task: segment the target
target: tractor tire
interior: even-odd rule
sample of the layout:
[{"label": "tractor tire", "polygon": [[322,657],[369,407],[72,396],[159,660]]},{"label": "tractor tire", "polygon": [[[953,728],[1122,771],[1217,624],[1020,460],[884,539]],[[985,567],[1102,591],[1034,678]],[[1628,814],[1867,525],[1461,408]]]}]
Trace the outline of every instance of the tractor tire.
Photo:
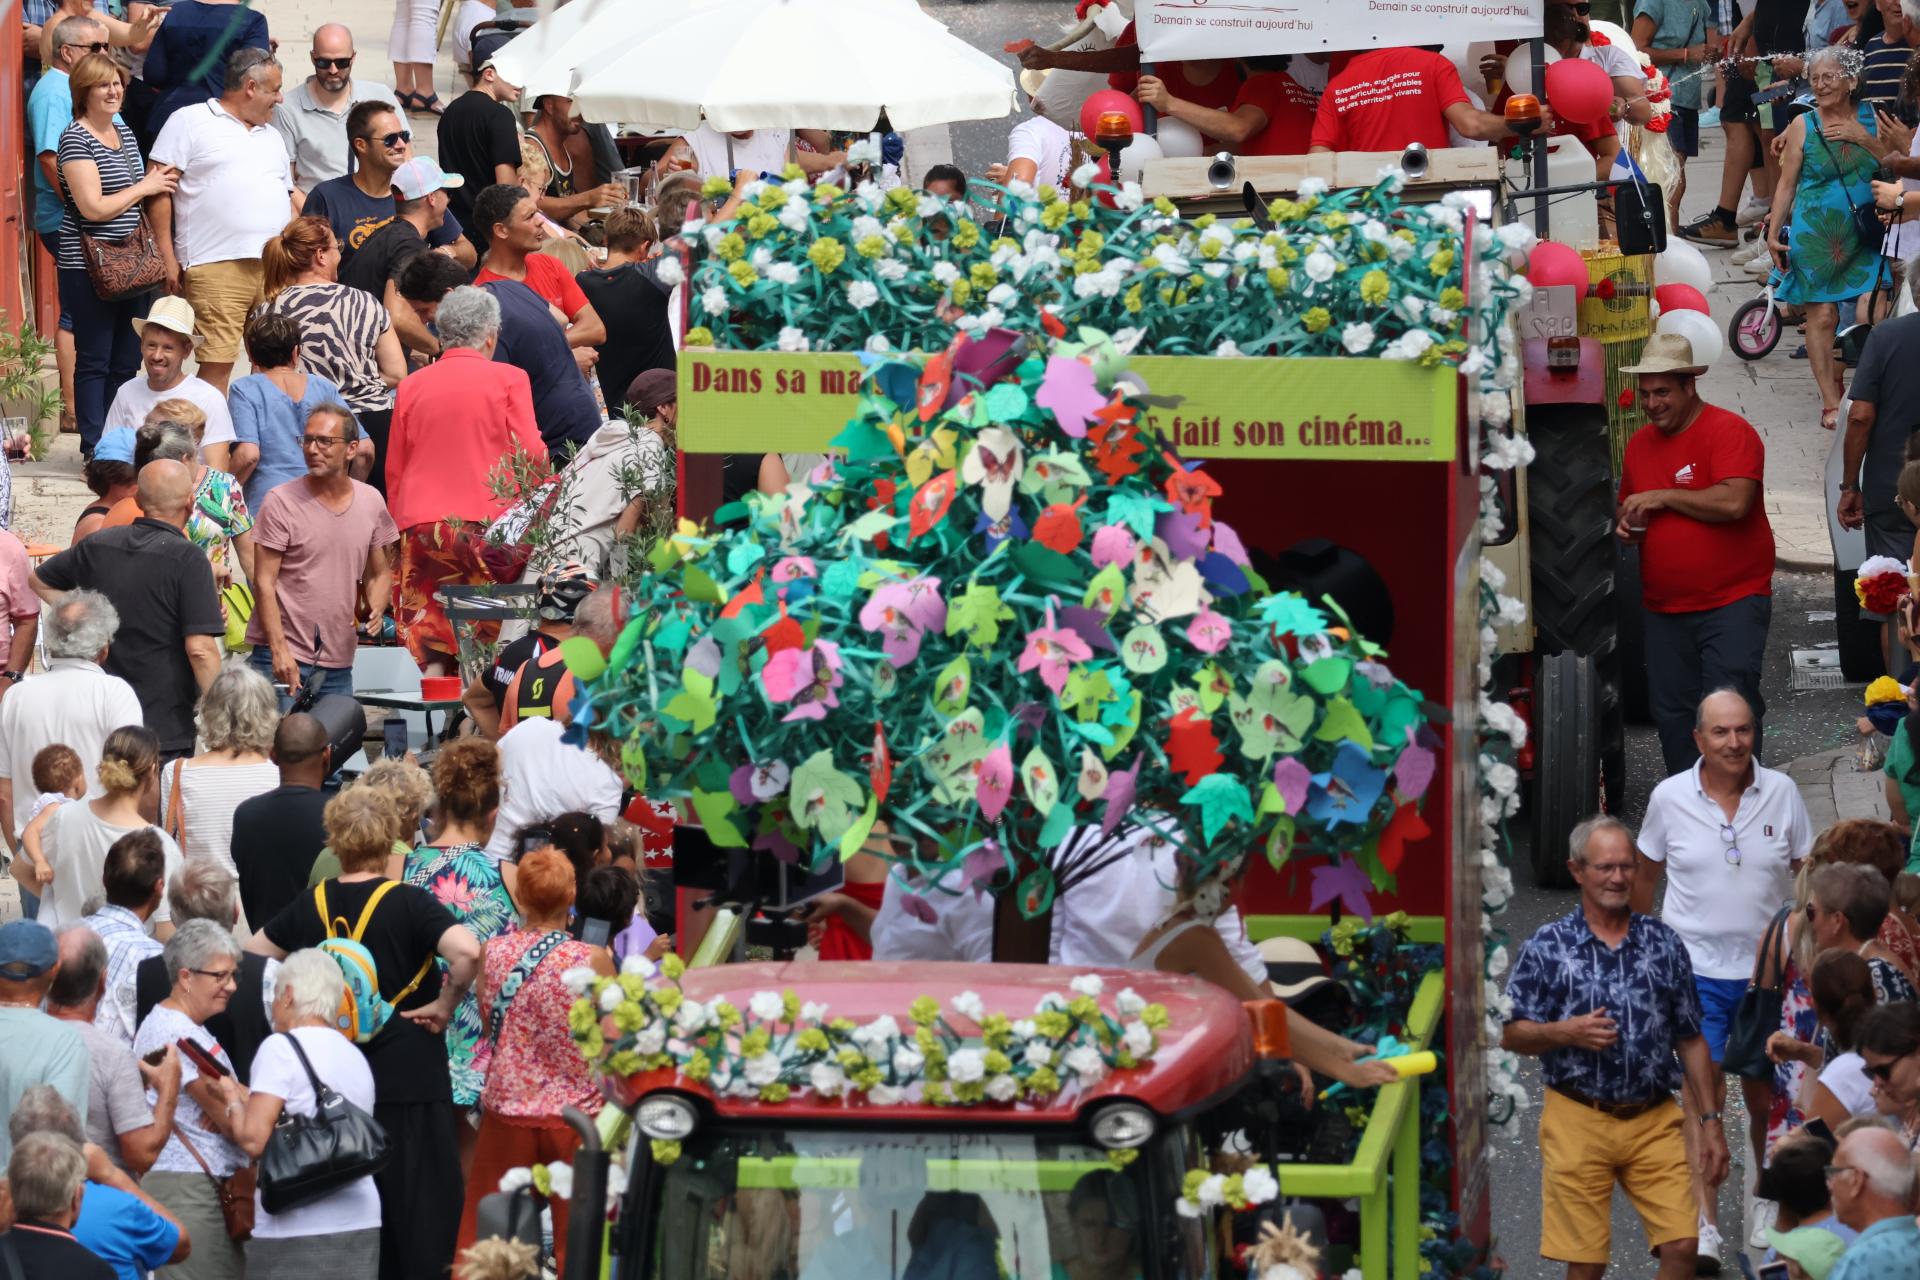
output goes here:
[{"label": "tractor tire", "polygon": [[1843,678],[1850,684],[1865,684],[1886,673],[1879,623],[1860,618],[1861,607],[1854,590],[1855,570],[1837,568],[1833,573],[1835,613],[1834,631]]},{"label": "tractor tire", "polygon": [[1537,662],[1532,732],[1535,749],[1535,771],[1531,802],[1531,858],[1535,882],[1540,888],[1563,889],[1574,887],[1567,865],[1569,836],[1576,825],[1599,811],[1602,781],[1602,749],[1595,730],[1600,714],[1600,689],[1592,660],[1584,655],[1561,653],[1543,657]]},{"label": "tractor tire", "polygon": [[1608,812],[1619,812],[1625,793],[1625,712],[1617,540],[1614,536],[1616,482],[1607,413],[1601,405],[1540,406],[1529,411],[1528,436],[1536,454],[1528,469],[1529,551],[1537,655],[1577,654],[1591,659],[1597,709],[1587,732],[1594,736],[1598,763],[1604,766]]}]

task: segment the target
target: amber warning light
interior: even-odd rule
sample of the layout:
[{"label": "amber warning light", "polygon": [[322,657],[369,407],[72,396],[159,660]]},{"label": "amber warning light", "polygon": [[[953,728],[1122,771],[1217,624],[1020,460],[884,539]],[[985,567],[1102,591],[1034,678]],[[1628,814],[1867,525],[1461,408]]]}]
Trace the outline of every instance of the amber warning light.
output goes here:
[{"label": "amber warning light", "polygon": [[1263,1059],[1283,1059],[1291,1056],[1286,1007],[1280,1000],[1262,1000],[1244,1002],[1253,1032],[1255,1055]]},{"label": "amber warning light", "polygon": [[1542,108],[1538,98],[1530,94],[1513,94],[1507,101],[1504,108],[1504,118],[1510,129],[1517,134],[1528,134],[1538,129],[1542,123]]}]

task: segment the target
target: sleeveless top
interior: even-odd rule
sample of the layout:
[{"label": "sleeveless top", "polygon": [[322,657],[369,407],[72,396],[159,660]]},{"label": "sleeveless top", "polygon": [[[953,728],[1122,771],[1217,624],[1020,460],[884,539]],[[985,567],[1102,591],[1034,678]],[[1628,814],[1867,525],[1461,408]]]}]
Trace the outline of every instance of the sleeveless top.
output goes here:
[{"label": "sleeveless top", "polygon": [[1128,967],[1134,969],[1151,970],[1157,969],[1157,960],[1171,942],[1194,928],[1209,927],[1206,922],[1194,919],[1185,921],[1164,932],[1161,937],[1145,951],[1134,957],[1129,961]]}]

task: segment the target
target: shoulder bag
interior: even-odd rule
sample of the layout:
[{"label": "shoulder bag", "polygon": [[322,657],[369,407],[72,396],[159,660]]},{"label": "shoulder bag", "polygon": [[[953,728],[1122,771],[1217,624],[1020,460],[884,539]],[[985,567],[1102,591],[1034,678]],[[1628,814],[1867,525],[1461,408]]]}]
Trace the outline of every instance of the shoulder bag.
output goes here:
[{"label": "shoulder bag", "polygon": [[136,223],[131,233],[122,240],[108,240],[84,230],[85,220],[76,216],[82,255],[87,273],[98,298],[111,303],[147,293],[163,284],[166,278],[164,261],[158,239],[143,206],[135,205]]},{"label": "shoulder bag", "polygon": [[174,1133],[213,1185],[218,1199],[227,1233],[230,1239],[241,1242],[249,1240],[255,1227],[256,1209],[255,1196],[257,1168],[250,1163],[224,1178],[215,1176],[207,1162],[176,1120],[173,1126]]},{"label": "shoulder bag", "polygon": [[[1867,251],[1874,254],[1880,253],[1888,228],[1886,217],[1871,201],[1865,206],[1856,204],[1842,179],[1840,186],[1850,211],[1850,222],[1856,236]],[[1839,175],[1839,158],[1823,131],[1811,124],[1809,126],[1822,143]]]},{"label": "shoulder bag", "polygon": [[563,943],[573,939],[564,931],[549,931],[536,940],[519,959],[503,981],[493,1001],[485,1033],[476,1045],[470,1060],[472,1070],[482,1076],[486,1074],[509,1008],[515,996],[543,962]]},{"label": "shoulder bag", "polygon": [[182,780],[186,758],[175,760],[164,830],[180,848],[183,858],[185,853],[184,815],[183,811]]},{"label": "shoulder bag", "polygon": [[1781,930],[1792,909],[1790,905],[1777,912],[1765,933],[1760,956],[1748,988],[1742,995],[1729,1021],[1722,1068],[1727,1073],[1755,1079],[1772,1079],[1774,1065],[1765,1050],[1769,1037],[1782,1026],[1784,965],[1778,959]]},{"label": "shoulder bag", "polygon": [[388,1136],[377,1120],[319,1080],[296,1035],[286,1035],[313,1087],[317,1105],[312,1116],[293,1115],[284,1107],[259,1161],[259,1189],[261,1205],[270,1213],[279,1213],[317,1199],[385,1168],[390,1155]]}]

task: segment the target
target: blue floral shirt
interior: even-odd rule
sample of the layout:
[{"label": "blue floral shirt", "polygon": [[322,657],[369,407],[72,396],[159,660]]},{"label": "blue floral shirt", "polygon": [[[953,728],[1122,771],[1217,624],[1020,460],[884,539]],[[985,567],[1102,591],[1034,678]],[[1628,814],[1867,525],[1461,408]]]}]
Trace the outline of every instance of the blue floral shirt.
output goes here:
[{"label": "blue floral shirt", "polygon": [[1506,990],[1513,1007],[1509,1020],[1550,1023],[1605,1009],[1619,1029],[1616,1043],[1604,1052],[1564,1047],[1541,1055],[1547,1085],[1568,1088],[1592,1100],[1625,1103],[1646,1101],[1672,1091],[1682,1080],[1675,1047],[1701,1033],[1702,1016],[1688,954],[1675,930],[1651,916],[1632,915],[1625,941],[1612,949],[1594,935],[1580,908],[1545,925],[1523,945]]},{"label": "blue floral shirt", "polygon": [[1892,1277],[1910,1277],[1920,1273],[1920,1228],[1910,1214],[1880,1221],[1865,1229],[1845,1252],[1837,1266],[1829,1273],[1828,1280],[1887,1280]]}]

